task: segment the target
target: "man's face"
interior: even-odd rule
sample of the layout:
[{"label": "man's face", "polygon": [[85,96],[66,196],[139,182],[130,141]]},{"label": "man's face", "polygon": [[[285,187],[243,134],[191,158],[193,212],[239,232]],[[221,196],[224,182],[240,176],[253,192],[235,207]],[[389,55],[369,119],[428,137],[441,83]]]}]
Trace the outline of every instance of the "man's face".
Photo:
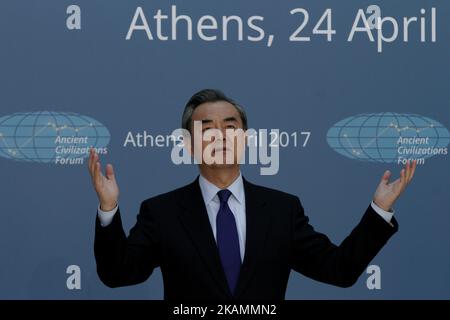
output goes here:
[{"label": "man's face", "polygon": [[[241,116],[233,104],[224,101],[202,103],[194,111],[192,116],[191,131],[192,138],[196,141],[200,142],[197,136],[200,132],[202,136],[201,143],[195,143],[194,146],[196,154],[200,154],[204,155],[201,163],[214,166],[222,166],[236,165],[241,157],[245,148],[245,136]],[[201,130],[196,130],[194,125],[195,121],[201,122]]]}]

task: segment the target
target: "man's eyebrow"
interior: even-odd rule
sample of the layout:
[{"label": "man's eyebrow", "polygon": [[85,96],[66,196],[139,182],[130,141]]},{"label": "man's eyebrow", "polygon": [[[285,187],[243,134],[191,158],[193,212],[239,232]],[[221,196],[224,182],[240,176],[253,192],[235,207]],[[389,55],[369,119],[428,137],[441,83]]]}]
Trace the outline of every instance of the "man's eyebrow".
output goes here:
[{"label": "man's eyebrow", "polygon": [[210,119],[203,119],[201,120],[202,124],[204,124],[214,122]]},{"label": "man's eyebrow", "polygon": [[228,121],[236,121],[237,123],[237,118],[233,116],[234,117],[228,117],[223,120],[227,122]]}]

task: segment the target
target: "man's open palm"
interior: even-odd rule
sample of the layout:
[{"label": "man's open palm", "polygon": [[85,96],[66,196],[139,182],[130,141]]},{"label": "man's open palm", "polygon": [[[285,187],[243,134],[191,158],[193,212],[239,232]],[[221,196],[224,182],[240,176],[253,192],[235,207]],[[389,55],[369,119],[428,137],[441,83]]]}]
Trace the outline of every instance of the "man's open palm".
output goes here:
[{"label": "man's open palm", "polygon": [[405,189],[412,179],[414,175],[417,163],[415,159],[412,164],[408,161],[405,168],[402,169],[400,173],[400,178],[392,182],[388,182],[391,176],[391,172],[389,170],[385,172],[377,188],[373,199],[376,205],[386,211],[390,210],[398,198]]},{"label": "man's open palm", "polygon": [[116,181],[112,164],[107,164],[104,176],[101,170],[101,166],[98,155],[95,150],[91,148],[90,152],[88,168],[91,176],[94,187],[99,199],[101,209],[105,211],[109,211],[115,208],[117,204],[118,200],[119,192],[119,188]]}]

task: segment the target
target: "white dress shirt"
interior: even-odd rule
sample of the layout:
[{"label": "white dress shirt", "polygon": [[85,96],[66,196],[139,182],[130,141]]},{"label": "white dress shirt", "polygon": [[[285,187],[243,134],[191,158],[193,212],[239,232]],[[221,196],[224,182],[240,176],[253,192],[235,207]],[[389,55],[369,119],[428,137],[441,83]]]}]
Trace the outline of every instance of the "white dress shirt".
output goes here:
[{"label": "white dress shirt", "polygon": [[[227,189],[231,192],[228,204],[235,218],[238,234],[240,249],[241,261],[243,261],[245,252],[246,230],[246,220],[245,197],[243,181],[241,173]],[[221,189],[216,186],[201,175],[199,177],[199,183],[201,191],[214,237],[217,242],[216,231],[216,217],[220,207],[220,201],[217,194]],[[101,210],[99,205],[98,208],[98,216],[101,224],[104,228],[109,225],[113,219],[115,213],[117,212],[118,206],[112,210],[107,212]],[[392,226],[391,220],[394,213],[394,211],[386,211],[379,207],[372,201],[371,205],[375,212],[381,216],[384,220]]]},{"label": "white dress shirt", "polygon": [[[241,262],[243,261],[245,252],[246,226],[246,219],[245,200],[244,187],[241,172],[238,177],[234,181],[227,189],[231,192],[231,194],[228,200],[228,205],[234,216],[236,224],[240,249]],[[199,181],[200,187],[207,211],[208,216],[213,233],[217,242],[216,219],[220,207],[220,200],[217,194],[221,189],[216,186],[201,175],[200,174]]]}]

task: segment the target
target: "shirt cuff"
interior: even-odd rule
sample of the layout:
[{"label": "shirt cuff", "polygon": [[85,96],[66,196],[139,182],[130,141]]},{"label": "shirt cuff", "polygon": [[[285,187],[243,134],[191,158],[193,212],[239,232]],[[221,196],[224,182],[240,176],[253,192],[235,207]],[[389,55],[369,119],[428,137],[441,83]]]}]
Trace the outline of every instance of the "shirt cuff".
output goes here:
[{"label": "shirt cuff", "polygon": [[108,226],[112,221],[114,216],[117,211],[118,207],[118,204],[113,210],[109,211],[102,211],[100,207],[98,204],[97,215],[100,221],[101,226],[104,227]]},{"label": "shirt cuff", "polygon": [[371,205],[372,207],[377,214],[378,214],[387,222],[392,226],[391,220],[394,214],[394,210],[386,211],[375,204],[373,200],[371,203]]}]

